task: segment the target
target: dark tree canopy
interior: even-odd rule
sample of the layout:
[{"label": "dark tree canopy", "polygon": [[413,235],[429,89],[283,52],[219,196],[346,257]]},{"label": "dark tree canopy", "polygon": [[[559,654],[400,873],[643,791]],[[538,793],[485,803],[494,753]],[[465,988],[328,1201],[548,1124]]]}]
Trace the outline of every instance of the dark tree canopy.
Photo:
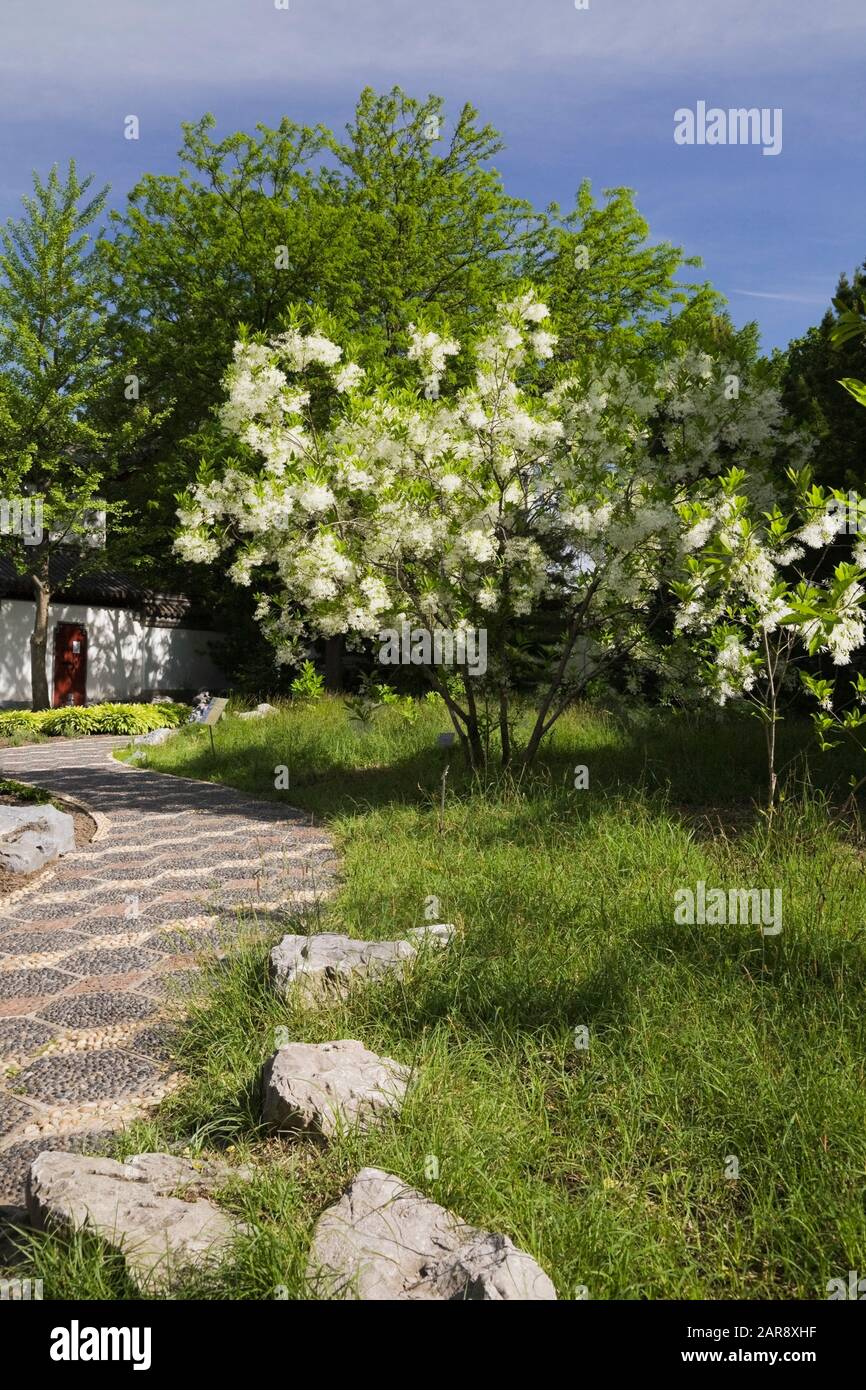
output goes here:
[{"label": "dark tree canopy", "polygon": [[847,489],[862,489],[866,480],[866,412],[840,383],[843,378],[866,379],[866,336],[855,334],[842,343],[834,341],[834,332],[844,311],[858,311],[866,294],[866,267],[866,263],[856,270],[851,281],[843,272],[838,283],[835,301],[845,308],[830,307],[818,325],[790,344],[786,355],[782,380],[784,404],[794,419],[811,431],[818,440],[813,462],[816,480],[824,485]]}]

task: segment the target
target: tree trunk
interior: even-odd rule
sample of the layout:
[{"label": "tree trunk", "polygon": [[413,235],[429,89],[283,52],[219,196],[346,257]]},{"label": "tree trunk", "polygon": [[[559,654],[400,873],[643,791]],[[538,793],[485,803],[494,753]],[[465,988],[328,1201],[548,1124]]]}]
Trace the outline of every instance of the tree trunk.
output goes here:
[{"label": "tree trunk", "polygon": [[30,576],[35,598],[35,615],[33,631],[30,638],[31,660],[31,706],[34,712],[50,708],[50,701],[47,671],[47,652],[51,594],[47,548],[44,555],[37,557],[37,564]]},{"label": "tree trunk", "polygon": [[511,761],[511,751],[510,732],[508,718],[509,713],[507,692],[504,686],[499,691],[499,721],[501,744],[501,764],[504,769],[509,769]]},{"label": "tree trunk", "polygon": [[524,766],[531,767],[535,761],[542,739],[549,728],[548,715],[555,697],[562,687],[569,658],[577,641],[577,633],[574,625],[568,631],[567,638],[558,665],[548,689],[537,710],[534,726],[529,740],[523,752],[522,759]]},{"label": "tree trunk", "polygon": [[463,749],[468,755],[469,765],[473,771],[478,772],[485,768],[484,746],[482,739],[475,698],[472,686],[472,678],[468,673],[464,673],[463,682],[466,698],[468,717],[466,721],[466,744]]},{"label": "tree trunk", "polygon": [[326,638],[324,662],[325,668],[324,677],[326,689],[330,691],[340,691],[343,687],[342,671],[343,663],[343,638],[339,636]]},{"label": "tree trunk", "polygon": [[764,629],[764,647],[769,699],[769,721],[765,726],[765,731],[768,767],[768,799],[767,810],[771,821],[776,806],[778,783],[776,767],[776,726],[778,719],[777,670],[779,658],[778,649],[773,660],[768,635]]},{"label": "tree trunk", "polygon": [[480,770],[484,763],[484,755],[476,709],[471,694],[471,687],[467,691],[467,700],[468,708],[464,710],[451,694],[447,681],[436,667],[421,668],[430,686],[440,694],[450,715],[453,727],[457,734],[467,766],[474,771]]}]

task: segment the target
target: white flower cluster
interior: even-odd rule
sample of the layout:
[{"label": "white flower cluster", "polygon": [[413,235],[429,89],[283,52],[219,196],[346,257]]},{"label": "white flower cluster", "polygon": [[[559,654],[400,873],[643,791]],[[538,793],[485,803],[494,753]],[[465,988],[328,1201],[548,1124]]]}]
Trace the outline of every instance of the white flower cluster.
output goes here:
[{"label": "white flower cluster", "polygon": [[737,698],[753,689],[757,678],[754,663],[754,658],[740,638],[730,634],[718,651],[716,658],[716,682],[714,694],[718,703],[723,706],[730,698]]},{"label": "white flower cluster", "polygon": [[332,368],[338,364],[342,356],[342,348],[318,333],[306,335],[293,329],[276,336],[270,340],[272,348],[276,349],[287,369],[296,372],[301,372],[311,365],[318,364],[327,368]]},{"label": "white flower cluster", "polygon": [[455,341],[442,338],[433,331],[422,332],[411,323],[408,328],[410,343],[408,354],[409,359],[418,362],[424,374],[425,388],[430,392],[438,391],[441,378],[445,371],[447,357],[455,355],[460,351],[460,345]]},{"label": "white flower cluster", "polygon": [[854,582],[845,587],[836,600],[833,613],[822,620],[814,619],[803,624],[804,641],[821,640],[821,650],[830,654],[834,665],[849,665],[852,655],[863,645],[866,638],[866,620],[864,616],[863,598],[866,592],[860,583]]},{"label": "white flower cluster", "polygon": [[845,517],[839,512],[828,509],[822,512],[802,526],[798,532],[798,539],[805,545],[814,549],[823,548],[832,543],[836,537],[845,529]]}]

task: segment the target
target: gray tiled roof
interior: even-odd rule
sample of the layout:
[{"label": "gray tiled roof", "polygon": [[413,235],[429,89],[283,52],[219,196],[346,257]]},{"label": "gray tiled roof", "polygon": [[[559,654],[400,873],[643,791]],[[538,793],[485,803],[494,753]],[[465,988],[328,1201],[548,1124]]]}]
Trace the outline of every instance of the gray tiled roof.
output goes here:
[{"label": "gray tiled roof", "polygon": [[[180,622],[190,615],[193,605],[186,596],[165,594],[145,587],[126,576],[109,571],[96,572],[69,579],[76,557],[54,554],[51,559],[51,576],[54,588],[54,601],[135,609],[148,622]],[[7,557],[0,555],[0,598],[32,599],[34,594],[27,578],[21,574]]]}]

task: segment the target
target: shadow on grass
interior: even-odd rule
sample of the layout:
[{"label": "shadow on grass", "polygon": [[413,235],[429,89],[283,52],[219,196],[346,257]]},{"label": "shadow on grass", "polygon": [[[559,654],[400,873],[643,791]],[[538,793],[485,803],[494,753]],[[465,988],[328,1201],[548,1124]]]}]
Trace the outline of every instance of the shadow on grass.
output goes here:
[{"label": "shadow on grass", "polygon": [[[179,758],[171,762],[171,744],[160,750],[152,769],[236,789],[287,809],[303,809],[318,817],[349,817],[394,805],[428,805],[434,816],[441,796],[443,774],[447,767],[446,803],[484,792],[492,798],[566,797],[573,815],[592,805],[592,796],[575,790],[575,767],[582,765],[588,769],[589,789],[629,797],[660,795],[701,833],[702,820],[735,836],[757,824],[766,796],[767,771],[763,733],[757,722],[740,716],[708,721],[676,716],[653,719],[646,727],[626,727],[610,721],[555,729],[536,767],[527,773],[503,773],[492,766],[488,775],[478,779],[466,770],[457,751],[449,755],[434,746],[398,756],[382,742],[383,764],[360,766],[351,759],[367,745],[342,741],[286,750],[279,731],[250,743],[238,741],[217,748],[216,762],[206,746],[185,738]],[[840,748],[823,755],[816,753],[811,725],[805,720],[789,720],[779,728],[778,765],[793,792],[802,781],[808,755],[810,785],[837,802],[845,797],[853,767],[848,749]],[[289,765],[290,788],[278,791],[274,788],[275,757]]]},{"label": "shadow on grass", "polygon": [[[596,1039],[616,1043],[645,1012],[649,997],[661,998],[677,975],[675,994],[690,997],[695,1009],[720,1005],[742,1009],[742,1022],[769,1014],[783,1031],[795,1031],[811,1019],[817,1025],[839,1011],[840,988],[850,999],[862,998],[866,984],[866,936],[847,942],[762,939],[752,927],[709,929],[653,923],[608,948],[583,978],[546,978],[542,962],[532,960],[533,974],[526,973],[524,957],[505,962],[500,955],[454,945],[446,974],[442,958],[420,963],[408,979],[385,978],[357,985],[349,1001],[351,1035],[383,1034],[410,1054],[424,1037],[440,1027],[496,1049],[516,1047],[520,1037],[551,1039],[584,1024]],[[218,974],[213,977],[215,992],[193,1011],[176,1054],[181,1067],[194,1073],[204,1063],[212,1063],[214,1047],[242,997],[251,1036],[261,1044],[261,1058],[272,1050],[275,1018],[293,1016],[270,991],[265,948],[235,960],[227,991]],[[194,1138],[222,1146],[244,1138],[260,1138],[260,1060],[247,1059],[245,1080],[219,1094],[217,1115],[199,1125]],[[337,1005],[324,1007],[315,1020],[327,1034],[332,1017],[334,1037],[345,1035],[345,1015]],[[294,1021],[298,1037],[304,1037],[304,1021]]]}]

